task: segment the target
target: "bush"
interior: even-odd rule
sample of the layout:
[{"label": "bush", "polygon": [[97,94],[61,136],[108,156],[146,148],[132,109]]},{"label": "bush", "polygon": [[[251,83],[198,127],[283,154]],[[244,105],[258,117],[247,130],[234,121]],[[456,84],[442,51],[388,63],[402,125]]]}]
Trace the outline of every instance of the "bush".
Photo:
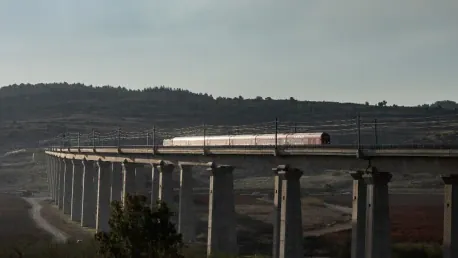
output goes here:
[{"label": "bush", "polygon": [[182,258],[181,252],[182,246],[181,234],[177,233],[174,225],[170,220],[172,214],[164,202],[158,204],[156,209],[151,209],[147,203],[145,196],[132,196],[128,195],[124,207],[117,201],[113,201],[111,216],[109,222],[111,232],[100,232],[95,235],[96,241],[100,244],[98,253],[104,257],[123,258],[151,257],[172,258]]}]

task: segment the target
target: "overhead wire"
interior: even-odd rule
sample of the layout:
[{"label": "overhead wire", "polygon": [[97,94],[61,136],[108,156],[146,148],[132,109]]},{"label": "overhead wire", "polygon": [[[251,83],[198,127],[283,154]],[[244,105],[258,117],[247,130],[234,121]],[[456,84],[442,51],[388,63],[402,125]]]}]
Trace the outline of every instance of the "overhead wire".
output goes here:
[{"label": "overhead wire", "polygon": [[[106,132],[100,132],[96,130],[82,134],[75,132],[71,132],[61,133],[50,139],[40,141],[41,144],[53,142],[67,142],[72,145],[77,144],[92,144],[97,141],[104,143],[104,142],[146,139],[150,137],[160,139],[171,138],[180,136],[205,135],[257,134],[271,133],[275,133],[275,129],[282,133],[289,132],[300,132],[317,130],[340,135],[354,135],[357,131],[355,118],[345,119],[318,121],[313,123],[301,121],[296,122],[290,121],[271,121],[239,125],[217,125],[205,124],[179,128],[154,128],[138,131],[125,131],[120,128]],[[458,127],[458,120],[438,120],[447,117],[458,117],[458,113],[436,116],[414,117],[384,118],[383,120],[369,121],[365,118],[360,119],[360,132],[365,135],[368,130],[373,129],[377,125],[378,129],[386,131],[390,130],[405,129],[451,128]],[[432,118],[437,120],[429,120]]]}]

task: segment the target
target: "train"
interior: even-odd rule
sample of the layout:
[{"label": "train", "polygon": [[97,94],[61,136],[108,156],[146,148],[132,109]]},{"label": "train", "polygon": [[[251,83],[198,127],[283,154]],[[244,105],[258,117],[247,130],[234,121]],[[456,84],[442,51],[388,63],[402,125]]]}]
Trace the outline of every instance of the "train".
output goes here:
[{"label": "train", "polygon": [[271,146],[276,144],[275,140],[277,137],[277,145],[293,146],[310,145],[322,145],[331,144],[331,139],[329,134],[324,132],[317,132],[315,133],[304,133],[276,134],[239,135],[228,135],[206,136],[200,136],[178,137],[163,140],[163,146],[237,146]]}]

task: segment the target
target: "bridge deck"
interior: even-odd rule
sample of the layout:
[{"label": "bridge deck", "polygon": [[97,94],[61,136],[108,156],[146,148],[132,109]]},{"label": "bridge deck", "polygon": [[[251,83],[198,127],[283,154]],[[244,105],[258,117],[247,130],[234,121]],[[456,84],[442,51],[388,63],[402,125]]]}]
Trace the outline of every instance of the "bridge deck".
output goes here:
[{"label": "bridge deck", "polygon": [[229,146],[168,146],[123,146],[119,147],[113,146],[99,146],[95,147],[86,146],[66,148],[49,148],[48,151],[67,153],[87,153],[110,154],[153,154],[158,156],[169,155],[236,155],[259,156],[328,156],[355,157],[361,156],[364,157],[458,157],[458,149],[454,146],[443,146],[439,145],[429,146],[408,146],[396,145],[376,147],[370,146],[362,146],[359,152],[354,146],[320,145],[322,146],[280,146],[276,148],[273,146]]}]

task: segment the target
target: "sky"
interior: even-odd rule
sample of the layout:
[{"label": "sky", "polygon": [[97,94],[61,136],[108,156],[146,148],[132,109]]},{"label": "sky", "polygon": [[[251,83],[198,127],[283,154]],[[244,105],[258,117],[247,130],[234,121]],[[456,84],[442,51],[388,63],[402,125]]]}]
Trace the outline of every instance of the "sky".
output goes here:
[{"label": "sky", "polygon": [[0,0],[0,84],[52,82],[81,82],[86,84],[122,86],[134,89],[162,85],[220,96],[234,97],[238,96],[251,97],[294,98],[304,100],[375,103],[385,99],[389,104],[414,105],[448,99],[458,101],[458,1],[454,0],[347,0],[284,0],[134,0]]}]

